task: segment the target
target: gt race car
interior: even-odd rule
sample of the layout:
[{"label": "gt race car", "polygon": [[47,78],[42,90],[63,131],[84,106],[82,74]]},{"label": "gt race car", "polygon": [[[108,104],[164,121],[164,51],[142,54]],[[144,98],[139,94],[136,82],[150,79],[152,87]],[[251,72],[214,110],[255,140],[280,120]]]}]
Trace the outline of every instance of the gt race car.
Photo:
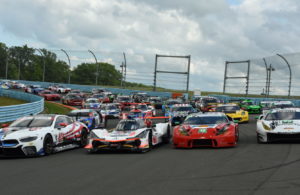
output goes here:
[{"label": "gt race car", "polygon": [[118,107],[114,104],[112,103],[108,103],[110,104],[102,104],[100,108],[100,111],[102,115],[105,120],[110,119],[116,119],[120,117],[120,111]]},{"label": "gt race car", "polygon": [[244,110],[248,111],[249,114],[260,114],[262,110],[261,107],[262,106],[257,105],[256,106],[252,100],[245,100],[241,102],[240,107]]},{"label": "gt race car", "polygon": [[89,138],[89,144],[84,148],[88,148],[88,152],[93,153],[97,151],[104,150],[126,150],[140,152],[146,152],[152,149],[152,147],[161,143],[168,143],[170,139],[170,126],[166,123],[159,123],[155,125],[152,125],[152,122],[148,120],[138,119],[125,119],[121,120],[115,128],[111,130],[103,129],[95,129],[91,131]]},{"label": "gt race car", "polygon": [[82,102],[82,108],[89,109],[99,109],[101,108],[101,104],[103,104],[96,98],[90,98],[86,99],[86,100]]},{"label": "gt race car", "polygon": [[76,121],[82,122],[82,123],[86,124],[87,127],[91,130],[97,127],[103,126],[104,125],[104,121],[102,115],[95,111],[96,110],[88,109],[78,109],[76,110],[72,110],[68,115],[68,116],[73,118]]},{"label": "gt race car", "polygon": [[220,101],[220,100],[214,97],[201,97],[199,101],[199,102],[196,103],[196,107],[197,107],[203,112],[208,112],[214,110],[218,103],[219,105]]},{"label": "gt race car", "polygon": [[49,90],[45,90],[40,92],[39,93],[38,95],[42,97],[44,97],[45,100],[51,101],[56,100],[60,100],[61,98],[61,96],[60,95],[53,92]]},{"label": "gt race car", "polygon": [[173,126],[181,124],[188,115],[192,113],[196,113],[197,111],[197,110],[193,108],[190,104],[175,104],[170,108],[169,112],[165,113],[165,117],[171,118],[170,119],[170,125]]},{"label": "gt race car", "polygon": [[171,107],[175,104],[182,104],[182,100],[180,99],[168,99],[167,102],[166,100],[162,106],[162,113],[164,113],[164,114],[168,112]]},{"label": "gt race car", "polygon": [[235,122],[229,120],[227,116],[223,113],[212,113],[197,113],[189,115],[182,124],[174,127],[173,134],[173,144],[175,148],[182,148],[205,147],[233,147],[237,145],[239,139],[239,135],[238,124],[234,123]]},{"label": "gt race car", "polygon": [[65,95],[67,96],[63,96],[61,100],[62,100],[62,103],[67,105],[74,106],[81,106],[83,101],[83,98],[77,95],[69,94]]},{"label": "gt race car", "polygon": [[234,120],[234,122],[236,122],[240,123],[249,122],[249,116],[247,111],[241,109],[238,105],[234,104],[220,104],[216,107],[215,111],[218,112],[222,112],[226,114],[226,115]]},{"label": "gt race car", "polygon": [[5,155],[21,155],[30,156],[49,155],[53,153],[73,148],[80,147],[84,147],[87,143],[87,138],[89,131],[87,127],[82,123],[78,122],[74,122],[70,117],[62,115],[37,115],[33,116],[23,117],[15,121],[10,125],[0,130],[1,134],[0,143],[0,151]]},{"label": "gt race car", "polygon": [[269,112],[265,115],[261,115],[258,120],[257,123],[257,142],[260,143],[264,143],[280,141],[291,140],[296,140],[300,141],[300,109],[298,108],[287,108],[283,109],[274,109]]}]

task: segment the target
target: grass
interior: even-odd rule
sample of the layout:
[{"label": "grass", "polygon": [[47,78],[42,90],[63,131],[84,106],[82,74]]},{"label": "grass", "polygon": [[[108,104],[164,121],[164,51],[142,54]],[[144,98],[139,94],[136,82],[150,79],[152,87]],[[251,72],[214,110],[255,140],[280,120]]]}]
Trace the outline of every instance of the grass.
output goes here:
[{"label": "grass", "polygon": [[45,100],[45,105],[44,109],[43,114],[68,114],[71,110],[62,106],[49,102],[46,102]]},{"label": "grass", "polygon": [[12,98],[6,97],[0,97],[0,106],[7,106],[20,104],[29,103],[23,100],[20,100]]}]

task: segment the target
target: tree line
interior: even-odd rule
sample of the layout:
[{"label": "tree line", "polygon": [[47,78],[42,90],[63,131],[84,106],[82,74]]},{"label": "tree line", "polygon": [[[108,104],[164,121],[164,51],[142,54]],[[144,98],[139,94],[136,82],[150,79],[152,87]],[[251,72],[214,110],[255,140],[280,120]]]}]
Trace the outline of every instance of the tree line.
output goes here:
[{"label": "tree line", "polygon": [[[66,62],[58,59],[56,54],[46,49],[40,49],[40,51],[43,55],[37,52],[37,50],[26,45],[22,46],[15,46],[9,47],[5,44],[0,42],[0,78],[3,79],[19,80],[39,81],[43,81],[43,77],[45,82],[62,83],[68,83],[70,73],[70,83],[75,84],[94,85],[96,82],[97,65],[99,68],[98,85],[120,86],[122,78],[122,75],[120,71],[116,70],[115,66],[111,64],[101,62],[97,64],[95,63],[81,63],[71,70]],[[146,85],[138,83],[126,82],[125,85],[133,87],[137,86],[141,87]],[[44,73],[44,62],[45,64],[45,76]]]}]

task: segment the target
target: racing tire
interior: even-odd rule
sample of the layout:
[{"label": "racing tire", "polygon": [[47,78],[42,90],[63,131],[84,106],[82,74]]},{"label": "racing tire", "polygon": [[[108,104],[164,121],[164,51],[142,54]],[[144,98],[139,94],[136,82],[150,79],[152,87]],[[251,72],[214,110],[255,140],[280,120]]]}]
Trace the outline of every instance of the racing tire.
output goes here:
[{"label": "racing tire", "polygon": [[171,133],[170,127],[168,124],[167,133],[166,135],[162,137],[162,141],[165,145],[166,144],[170,143]]},{"label": "racing tire", "polygon": [[82,129],[81,133],[80,142],[80,147],[83,147],[87,145],[88,141],[88,133],[86,129]]},{"label": "racing tire", "polygon": [[258,132],[256,138],[257,136],[257,143],[260,144],[264,144],[266,142],[262,142],[259,137],[259,136]]},{"label": "racing tire", "polygon": [[43,148],[45,156],[47,156],[53,153],[54,151],[54,145],[52,137],[50,135],[46,135],[45,140],[44,138]]}]

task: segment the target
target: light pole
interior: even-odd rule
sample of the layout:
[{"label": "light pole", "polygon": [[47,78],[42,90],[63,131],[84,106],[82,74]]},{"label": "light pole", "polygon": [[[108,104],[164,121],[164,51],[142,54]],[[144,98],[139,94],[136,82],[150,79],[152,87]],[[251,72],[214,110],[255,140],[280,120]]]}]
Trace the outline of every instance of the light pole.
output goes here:
[{"label": "light pole", "polygon": [[98,81],[99,69],[99,65],[96,57],[94,53],[90,50],[87,51],[90,52],[93,56],[95,60],[97,69],[96,72],[96,83],[95,81],[96,85],[98,85]]},{"label": "light pole", "polygon": [[43,61],[43,70],[42,81],[45,82],[45,56],[41,50],[39,49],[34,49],[39,52],[42,57]]},{"label": "light pole", "polygon": [[271,79],[271,72],[276,70],[275,69],[275,68],[272,67],[272,65],[271,63],[268,69],[269,74],[268,79],[269,79],[268,84],[268,88],[267,93],[269,98],[270,93]]},{"label": "light pole", "polygon": [[289,86],[288,93],[288,97],[290,97],[291,87],[292,73],[290,65],[286,58],[279,54],[276,54],[283,59],[286,63],[289,69],[289,75],[290,73],[289,78]]},{"label": "light pole", "polygon": [[62,52],[65,53],[66,57],[67,56],[69,68],[68,82],[68,84],[70,84],[70,79],[71,69],[71,65],[69,56],[65,50],[61,49]]}]

